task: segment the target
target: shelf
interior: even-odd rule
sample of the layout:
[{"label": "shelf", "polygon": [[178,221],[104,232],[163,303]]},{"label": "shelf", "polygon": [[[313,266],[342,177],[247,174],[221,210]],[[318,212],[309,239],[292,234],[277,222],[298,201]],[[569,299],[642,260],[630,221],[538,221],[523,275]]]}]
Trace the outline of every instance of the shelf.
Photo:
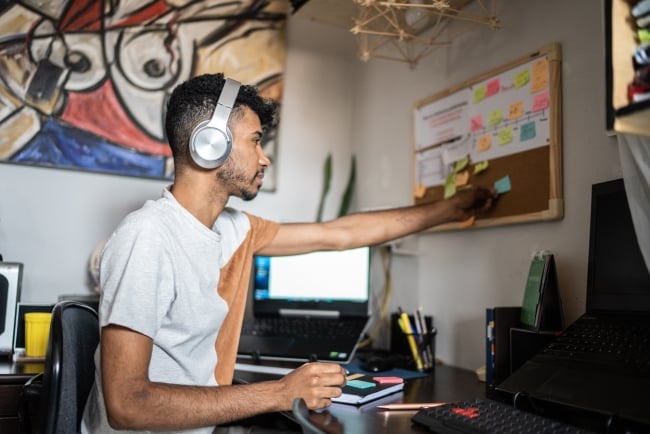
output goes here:
[{"label": "shelf", "polygon": [[635,72],[632,59],[638,44],[634,27],[631,23],[630,3],[625,0],[606,0],[605,5],[605,17],[607,43],[608,81],[608,101],[611,106],[613,118],[609,123],[615,133],[625,133],[646,136],[650,136],[650,100],[634,103],[630,103],[627,96],[628,84],[632,82]]},{"label": "shelf", "polygon": [[614,123],[614,130],[619,133],[632,134],[646,136],[650,136],[650,101],[642,101],[644,102],[635,103],[616,110],[616,117]]}]

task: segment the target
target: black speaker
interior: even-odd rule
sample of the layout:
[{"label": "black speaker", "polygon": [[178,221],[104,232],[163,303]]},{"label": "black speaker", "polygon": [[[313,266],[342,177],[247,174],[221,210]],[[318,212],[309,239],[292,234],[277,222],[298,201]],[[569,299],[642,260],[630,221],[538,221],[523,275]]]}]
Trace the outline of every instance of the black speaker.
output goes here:
[{"label": "black speaker", "polygon": [[209,120],[202,122],[195,128],[191,135],[189,147],[192,158],[196,164],[205,169],[213,169],[218,167],[226,161],[230,153],[232,146],[232,135],[227,126],[228,119],[233,108],[241,85],[239,82],[231,79],[226,79],[225,83],[212,116]]},{"label": "black speaker", "polygon": [[20,292],[21,288],[23,264],[19,263],[5,262],[0,262],[0,354],[10,354],[13,349],[15,320],[17,303],[20,299]]}]

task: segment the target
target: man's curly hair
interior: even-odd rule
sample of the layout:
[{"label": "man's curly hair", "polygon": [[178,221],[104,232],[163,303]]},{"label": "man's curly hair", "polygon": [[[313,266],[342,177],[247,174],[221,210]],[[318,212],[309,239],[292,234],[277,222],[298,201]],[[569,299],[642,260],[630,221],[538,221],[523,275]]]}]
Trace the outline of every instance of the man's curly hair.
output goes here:
[{"label": "man's curly hair", "polygon": [[[194,77],[178,85],[173,91],[167,103],[166,112],[165,127],[168,141],[172,151],[175,166],[178,167],[189,163],[189,140],[194,129],[198,124],[211,118],[225,83],[225,76],[221,73],[207,74]],[[234,119],[240,119],[243,112],[242,106],[248,107],[259,116],[262,127],[265,131],[275,125],[277,105],[273,100],[262,98],[258,93],[258,89],[251,85],[241,85],[231,115],[229,123]]]}]

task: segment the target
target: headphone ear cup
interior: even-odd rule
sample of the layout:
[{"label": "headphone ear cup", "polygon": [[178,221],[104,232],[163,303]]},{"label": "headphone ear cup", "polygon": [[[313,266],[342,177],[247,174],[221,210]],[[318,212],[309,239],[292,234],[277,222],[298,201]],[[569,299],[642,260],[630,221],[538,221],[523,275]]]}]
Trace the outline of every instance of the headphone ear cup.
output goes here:
[{"label": "headphone ear cup", "polygon": [[210,121],[204,121],[197,126],[193,132],[190,141],[190,153],[195,163],[201,167],[207,169],[213,169],[220,166],[227,160],[232,148],[232,136],[229,129],[222,130],[208,125]]},{"label": "headphone ear cup", "polygon": [[226,79],[214,111],[210,119],[200,123],[195,127],[190,138],[189,147],[190,154],[194,162],[199,166],[205,169],[213,169],[218,167],[226,161],[231,152],[233,139],[227,124],[241,85],[238,81],[230,79]]}]

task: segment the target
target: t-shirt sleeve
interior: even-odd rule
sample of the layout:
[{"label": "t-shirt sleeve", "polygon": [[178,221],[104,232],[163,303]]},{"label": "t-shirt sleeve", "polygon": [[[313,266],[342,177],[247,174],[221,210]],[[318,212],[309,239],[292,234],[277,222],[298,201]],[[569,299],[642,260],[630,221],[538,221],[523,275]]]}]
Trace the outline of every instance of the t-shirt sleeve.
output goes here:
[{"label": "t-shirt sleeve", "polygon": [[102,256],[100,270],[100,281],[102,290],[100,327],[112,324],[123,326],[150,337],[154,338],[174,298],[173,266],[168,250],[163,247],[163,236],[149,225],[132,223],[121,226],[109,240]]},{"label": "t-shirt sleeve", "polygon": [[245,213],[249,219],[251,226],[251,246],[254,254],[268,245],[273,240],[279,229],[279,223],[263,219],[259,217],[246,213]]}]

